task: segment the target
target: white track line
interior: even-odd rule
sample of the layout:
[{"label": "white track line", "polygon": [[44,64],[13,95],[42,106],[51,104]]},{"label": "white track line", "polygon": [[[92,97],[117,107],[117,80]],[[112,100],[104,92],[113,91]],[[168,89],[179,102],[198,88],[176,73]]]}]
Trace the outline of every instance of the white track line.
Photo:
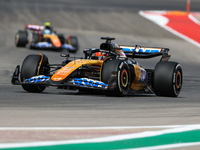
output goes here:
[{"label": "white track line", "polygon": [[199,25],[200,25],[200,21],[193,16],[194,15],[189,14],[188,17],[195,23]]},{"label": "white track line", "polygon": [[87,139],[72,140],[56,141],[51,141],[39,142],[21,143],[10,143],[0,144],[0,148],[8,148],[25,147],[43,146],[59,145],[64,144],[70,144],[87,143],[94,143],[109,142],[122,140],[131,139],[141,138],[154,136],[163,135],[161,134],[175,133],[188,131],[200,129],[200,125],[199,124],[197,125],[185,125],[177,128],[177,127],[170,129],[166,129],[159,131],[145,131],[145,132],[129,134],[112,136],[106,137],[97,138]]},{"label": "white track line", "polygon": [[[189,125],[164,125],[162,126],[123,126],[107,127],[0,127],[0,130],[92,130],[96,129],[100,130],[105,129],[137,129],[154,128],[175,128],[187,126],[191,126]],[[199,126],[200,124],[191,124],[194,125]]]}]

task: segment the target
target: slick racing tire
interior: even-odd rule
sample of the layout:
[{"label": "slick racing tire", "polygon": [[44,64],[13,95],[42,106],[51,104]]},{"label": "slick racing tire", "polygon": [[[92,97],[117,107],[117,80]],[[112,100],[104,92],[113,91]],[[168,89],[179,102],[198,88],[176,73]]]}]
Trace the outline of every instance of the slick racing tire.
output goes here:
[{"label": "slick racing tire", "polygon": [[[30,78],[34,76],[40,75],[41,73],[45,73],[43,72],[42,71],[42,67],[39,67],[39,65],[41,61],[41,55],[28,55],[24,60],[22,64],[21,71],[21,76],[20,74],[21,81],[25,81],[23,80]],[[41,85],[22,85],[22,86],[25,91],[39,93],[43,91],[46,87],[47,86]],[[48,60],[46,60],[46,63],[48,63]]]},{"label": "slick racing tire", "polygon": [[175,97],[177,97],[178,96],[181,90],[182,86],[183,77],[182,73],[182,69],[179,63],[175,62],[158,62],[156,66],[154,72],[153,81],[153,85],[154,91],[157,96]]},{"label": "slick racing tire", "polygon": [[15,45],[18,47],[25,47],[28,42],[27,39],[28,35],[27,31],[19,30],[15,35]]},{"label": "slick racing tire", "polygon": [[124,61],[118,60],[108,60],[103,64],[101,72],[101,78],[102,82],[106,83],[107,84],[112,84],[111,86],[114,88],[107,89],[109,90],[105,93],[108,95],[123,96],[127,94],[130,88],[130,72],[128,64]]},{"label": "slick racing tire", "polygon": [[30,49],[34,49],[35,48],[35,44],[39,42],[40,41],[39,34],[35,33],[32,33],[31,36],[30,41],[31,39],[30,44]]},{"label": "slick racing tire", "polygon": [[78,38],[75,36],[70,36],[72,35],[68,36],[67,44],[71,45],[76,49],[74,50],[69,50],[69,52],[75,53],[79,48]]}]

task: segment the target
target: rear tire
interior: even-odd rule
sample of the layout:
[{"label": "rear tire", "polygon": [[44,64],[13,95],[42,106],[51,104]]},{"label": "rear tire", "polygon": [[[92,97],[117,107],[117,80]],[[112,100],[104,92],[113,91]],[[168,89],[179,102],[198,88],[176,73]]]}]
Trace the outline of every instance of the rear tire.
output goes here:
[{"label": "rear tire", "polygon": [[27,38],[28,34],[27,31],[19,30],[15,35],[15,45],[18,47],[25,47],[28,42],[27,43]]},{"label": "rear tire", "polygon": [[101,78],[102,82],[108,84],[112,77],[111,76],[111,75],[114,71],[116,75],[116,85],[115,87],[111,92],[108,88],[108,92],[107,90],[106,94],[109,95],[123,96],[127,94],[130,88],[130,72],[128,64],[127,65],[125,61],[117,60],[107,60],[103,65],[101,74]]},{"label": "rear tire", "polygon": [[[40,69],[38,72],[38,67],[41,60],[41,55],[28,55],[24,60],[22,64],[21,71],[21,77],[20,75],[21,81],[22,81],[26,79],[30,78],[34,76],[40,75]],[[46,87],[42,85],[22,85],[23,89],[26,91],[30,92],[34,92],[39,93],[43,91]]]},{"label": "rear tire", "polygon": [[73,52],[74,53],[79,49],[78,38],[75,36],[69,36],[68,39],[67,44],[71,45],[76,49],[74,50],[69,50],[69,52]]},{"label": "rear tire", "polygon": [[182,74],[182,69],[179,63],[175,62],[158,62],[155,68],[153,80],[153,85],[154,91],[157,96],[175,97],[177,97],[178,96],[181,90],[182,86],[183,75]]}]

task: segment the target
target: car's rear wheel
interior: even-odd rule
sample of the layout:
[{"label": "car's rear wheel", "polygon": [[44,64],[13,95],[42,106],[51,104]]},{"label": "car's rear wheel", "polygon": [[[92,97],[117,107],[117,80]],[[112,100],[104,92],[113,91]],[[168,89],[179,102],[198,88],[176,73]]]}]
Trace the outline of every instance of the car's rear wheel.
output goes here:
[{"label": "car's rear wheel", "polygon": [[[127,94],[130,88],[130,72],[128,64],[124,61],[118,60],[107,60],[103,65],[101,73],[101,78],[102,82],[106,83],[107,84],[113,84],[114,88],[110,90],[109,88],[106,94],[108,95],[112,95],[123,96]],[[111,76],[115,76],[115,81],[116,82],[112,83],[113,77]]]},{"label": "car's rear wheel", "polygon": [[27,38],[28,34],[27,31],[19,30],[15,35],[15,45],[18,47],[25,47],[28,42],[27,43]]},{"label": "car's rear wheel", "polygon": [[72,35],[68,36],[67,44],[71,45],[76,49],[72,50],[69,50],[69,52],[74,52],[75,53],[79,48],[78,38],[75,36],[70,36]]},{"label": "car's rear wheel", "polygon": [[158,62],[156,66],[154,71],[153,84],[154,91],[157,96],[158,96],[177,97],[179,94],[181,90],[182,86],[183,77],[182,73],[182,69],[179,63],[175,62]]},{"label": "car's rear wheel", "polygon": [[[47,57],[43,57],[43,59],[41,55],[35,55],[31,54],[33,55],[28,55],[24,60],[22,64],[21,71],[21,77],[20,75],[21,81],[25,81],[23,80],[30,78],[34,76],[41,75],[46,73],[42,67],[46,67],[44,66],[48,64],[48,59]],[[35,92],[39,93],[43,91],[46,87],[43,85],[22,85],[23,89],[26,91],[31,92]]]}]

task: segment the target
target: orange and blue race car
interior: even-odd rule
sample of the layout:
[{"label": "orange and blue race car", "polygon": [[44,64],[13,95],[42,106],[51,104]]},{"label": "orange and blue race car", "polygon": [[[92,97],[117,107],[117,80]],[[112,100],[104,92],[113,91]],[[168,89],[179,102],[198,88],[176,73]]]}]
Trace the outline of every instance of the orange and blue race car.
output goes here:
[{"label": "orange and blue race car", "polygon": [[[59,56],[66,58],[59,64],[50,64],[47,56],[41,53],[28,55],[24,60],[21,67],[18,65],[15,70],[12,78],[11,83],[15,85],[21,85],[25,91],[32,92],[42,92],[48,86],[55,86],[61,89],[65,89],[74,90],[78,89],[85,92],[102,91],[102,94],[122,96],[129,94],[153,93],[158,96],[177,97],[181,91],[183,78],[181,65],[176,62],[167,61],[170,57],[168,48],[144,47],[138,45],[134,46],[116,45],[118,44],[111,42],[116,38],[105,37],[100,38],[106,41],[100,45],[100,48],[84,49],[84,58],[76,58],[72,59],[69,54],[63,53]],[[160,60],[156,65],[154,69],[149,69],[141,67],[137,61],[133,58],[144,59],[161,56]]]},{"label": "orange and blue race car", "polygon": [[[34,25],[28,24],[29,25],[25,25],[25,30],[18,30],[16,34],[15,35],[15,45],[18,47],[28,47],[31,49],[51,49],[60,50],[65,49],[69,51],[70,52],[75,52],[77,51],[79,47],[78,38],[75,36],[69,35],[66,39],[64,35],[65,34],[57,34],[51,27],[51,30],[49,26],[38,25]],[[49,27],[48,31],[46,28],[46,27]],[[47,24],[50,25],[50,23]]]}]

